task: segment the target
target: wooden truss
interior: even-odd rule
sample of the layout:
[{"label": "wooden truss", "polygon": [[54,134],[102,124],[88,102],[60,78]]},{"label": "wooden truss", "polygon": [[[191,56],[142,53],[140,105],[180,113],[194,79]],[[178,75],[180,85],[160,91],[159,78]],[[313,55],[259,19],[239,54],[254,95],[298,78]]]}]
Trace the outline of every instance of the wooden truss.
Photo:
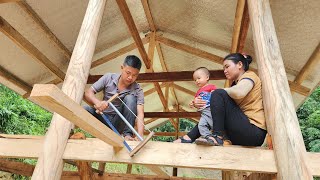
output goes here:
[{"label": "wooden truss", "polygon": [[[250,21],[255,42],[255,51],[258,55],[258,66],[259,76],[263,79],[264,105],[266,112],[268,129],[276,149],[270,150],[232,146],[228,147],[203,147],[192,144],[178,144],[159,142],[150,142],[135,158],[130,158],[128,154],[122,147],[122,139],[103,125],[97,121],[79,106],[86,84],[94,82],[100,75],[95,76],[89,75],[90,68],[94,68],[130,51],[137,48],[147,69],[147,73],[141,75],[137,81],[147,83],[153,82],[154,88],[144,93],[147,95],[157,91],[165,112],[145,113],[145,117],[152,118],[146,124],[161,118],[168,118],[176,130],[174,137],[179,134],[178,122],[180,117],[199,118],[199,113],[184,112],[180,106],[175,93],[175,89],[191,95],[195,93],[172,82],[187,81],[192,77],[189,72],[168,72],[160,45],[165,45],[189,53],[218,64],[222,64],[222,58],[214,54],[190,46],[159,35],[150,10],[147,0],[141,0],[149,24],[150,32],[146,37],[141,39],[125,0],[116,0],[130,32],[135,43],[130,44],[91,63],[106,0],[90,0],[76,44],[72,55],[56,37],[26,2],[17,0],[0,0],[0,3],[18,1],[17,3],[37,23],[68,59],[71,57],[68,70],[65,74],[5,20],[0,16],[0,31],[51,72],[56,78],[52,83],[57,84],[63,81],[62,90],[52,85],[36,85],[31,93],[31,97],[34,101],[55,112],[49,129],[45,137],[23,136],[23,137],[3,135],[0,139],[0,156],[8,158],[39,158],[36,167],[18,164],[25,170],[19,174],[32,175],[32,179],[79,179],[79,174],[62,171],[64,161],[74,160],[79,161],[118,162],[130,164],[141,164],[148,167],[160,177],[174,179],[161,170],[159,166],[217,169],[229,171],[244,171],[277,174],[277,179],[312,179],[312,175],[320,177],[320,167],[317,161],[320,157],[319,153],[306,153],[291,97],[290,90],[307,96],[311,90],[301,85],[319,58],[319,44],[301,71],[293,82],[287,80],[279,47],[275,32],[270,6],[268,0],[252,1],[238,0],[235,18],[233,38],[230,52],[242,52]],[[28,96],[32,87],[0,66],[0,75],[25,91]],[[99,138],[83,140],[68,140],[70,132],[74,127],[74,123]],[[154,48],[157,49],[163,73],[154,73],[153,66]],[[169,112],[168,101],[170,90],[177,106],[177,112]],[[1,161],[0,165],[2,169],[8,168],[12,172],[19,172],[13,167],[19,165],[6,161]],[[103,177],[140,178],[155,178],[150,176],[122,175],[116,175],[108,174]],[[214,79],[226,79],[221,71],[211,71]],[[149,42],[149,49],[145,50],[143,45]],[[136,142],[131,142],[131,146],[137,146]],[[100,179],[95,174],[92,178]],[[105,164],[100,163],[102,170]],[[165,93],[160,89],[165,87]],[[85,170],[85,163],[81,165]],[[80,179],[84,178],[80,172]]]}]

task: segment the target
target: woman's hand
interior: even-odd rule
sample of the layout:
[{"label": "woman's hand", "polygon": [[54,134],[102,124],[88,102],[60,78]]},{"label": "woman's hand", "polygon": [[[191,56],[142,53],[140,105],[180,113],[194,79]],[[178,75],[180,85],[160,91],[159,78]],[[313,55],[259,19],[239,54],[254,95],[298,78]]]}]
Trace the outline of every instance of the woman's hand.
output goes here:
[{"label": "woman's hand", "polygon": [[199,96],[195,98],[193,102],[194,107],[197,107],[195,108],[199,109],[206,105],[207,101],[201,99],[201,96],[200,98]]}]

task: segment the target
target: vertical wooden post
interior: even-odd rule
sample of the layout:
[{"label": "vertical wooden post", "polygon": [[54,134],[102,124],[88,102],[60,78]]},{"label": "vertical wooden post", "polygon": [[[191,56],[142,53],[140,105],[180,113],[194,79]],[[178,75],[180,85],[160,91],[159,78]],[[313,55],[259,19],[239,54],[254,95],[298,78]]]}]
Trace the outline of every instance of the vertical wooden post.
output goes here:
[{"label": "vertical wooden post", "polygon": [[309,180],[313,179],[309,169],[308,170],[306,159],[306,151],[292,100],[284,66],[281,55],[270,8],[269,0],[250,0],[248,3],[249,13],[253,32],[255,51],[257,59],[259,73],[262,83],[264,109],[267,121],[268,131],[271,133],[274,146],[274,151],[277,164],[278,174],[278,179],[290,180],[301,179]]},{"label": "vertical wooden post", "polygon": [[[91,63],[95,48],[96,42],[105,5],[106,0],[90,0],[88,6],[78,37],[69,65],[62,88],[62,91],[78,103],[81,102],[89,73]],[[60,179],[62,173],[63,165],[62,157],[70,132],[74,125],[69,121],[55,113],[52,119],[50,127],[45,137],[43,145],[43,151],[40,155],[34,172],[32,178],[34,180],[56,180]]]}]

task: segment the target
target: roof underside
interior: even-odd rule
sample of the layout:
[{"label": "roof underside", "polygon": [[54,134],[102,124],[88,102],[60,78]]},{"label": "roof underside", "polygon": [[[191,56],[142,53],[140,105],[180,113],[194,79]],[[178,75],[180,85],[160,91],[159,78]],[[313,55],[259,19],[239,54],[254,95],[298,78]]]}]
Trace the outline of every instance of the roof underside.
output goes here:
[{"label": "roof underside", "polygon": [[[218,56],[223,57],[229,53],[231,48],[237,1],[211,0],[162,0],[156,1],[148,1],[149,7],[158,35],[205,51]],[[320,4],[318,0],[300,1],[278,0],[270,0],[275,27],[283,59],[287,74],[288,80],[293,81],[308,61],[318,45],[320,37]],[[88,0],[58,0],[54,1],[48,0],[26,0],[27,4],[32,8],[36,16],[40,17],[49,29],[71,53],[73,50],[87,6]],[[17,2],[0,4],[0,16],[5,20],[61,70],[66,73],[69,59],[47,35],[25,10]],[[47,68],[24,50],[5,34],[0,31],[0,66],[9,73],[17,77],[31,87],[38,83],[47,83],[57,78]],[[122,15],[115,0],[107,0],[103,18],[100,29],[93,61],[97,60],[134,42]],[[221,69],[222,65],[160,43],[160,49],[168,71],[191,71],[202,65],[211,70]],[[126,2],[142,39],[151,29],[144,8],[140,0],[131,0]],[[125,56],[129,54],[140,56],[138,50],[134,49],[90,70],[90,75],[101,75],[107,72],[118,72]],[[162,112],[164,108],[156,91],[145,97],[145,112]],[[308,76],[301,84],[311,90],[319,85],[320,75],[320,64],[318,59]],[[188,108],[188,103],[193,99],[191,94],[173,87],[180,108],[189,111],[195,111]],[[252,31],[249,26],[248,34],[244,46],[244,52],[251,54],[255,57],[254,52]],[[7,80],[4,76],[0,76],[0,82],[22,95],[29,93],[15,84]],[[163,72],[159,57],[159,53],[156,48],[153,67],[155,72]],[[198,88],[190,81],[188,82],[175,82],[176,85],[195,92]],[[303,102],[306,96],[298,93],[293,93],[293,99],[296,107]],[[176,107],[177,103],[170,90],[168,107],[170,111]],[[144,92],[154,88],[153,83],[143,83]],[[222,89],[225,80],[211,81]],[[161,119],[149,124],[150,128],[168,119]],[[252,67],[257,68],[257,64],[253,62]],[[148,42],[144,48],[148,51]],[[165,95],[165,85],[162,91]],[[141,72],[145,72],[144,66]]]}]

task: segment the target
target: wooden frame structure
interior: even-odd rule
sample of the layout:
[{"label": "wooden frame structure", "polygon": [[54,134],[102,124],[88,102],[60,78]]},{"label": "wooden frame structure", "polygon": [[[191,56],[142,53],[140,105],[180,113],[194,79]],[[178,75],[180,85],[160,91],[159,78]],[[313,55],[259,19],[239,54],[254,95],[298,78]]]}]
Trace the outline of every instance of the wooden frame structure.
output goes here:
[{"label": "wooden frame structure", "polygon": [[[175,177],[171,177],[158,167],[162,166],[215,169],[230,171],[244,171],[277,174],[277,179],[312,179],[312,175],[320,177],[320,167],[317,161],[320,157],[320,153],[306,153],[291,97],[290,90],[306,96],[311,90],[301,85],[315,63],[319,60],[320,52],[318,45],[310,58],[293,82],[287,80],[272,18],[269,1],[265,0],[250,1],[238,0],[231,48],[231,52],[242,52],[249,25],[249,16],[253,32],[255,47],[255,51],[258,55],[258,69],[259,75],[263,80],[263,95],[269,133],[271,133],[275,149],[271,150],[230,146],[231,147],[201,147],[191,144],[172,144],[160,142],[153,142],[145,146],[149,147],[142,150],[141,155],[130,159],[122,147],[122,140],[106,127],[99,123],[95,124],[79,105],[81,101],[85,86],[95,81],[100,75],[93,76],[89,74],[89,70],[137,48],[147,69],[147,73],[140,75],[137,82],[154,83],[154,89],[149,90],[146,95],[157,92],[163,106],[164,112],[145,113],[145,117],[151,118],[147,124],[160,118],[168,118],[177,131],[172,133],[157,133],[162,136],[176,136],[180,135],[178,124],[180,117],[193,118],[199,117],[199,113],[185,112],[180,108],[176,94],[176,90],[192,95],[191,91],[172,82],[177,81],[190,81],[190,72],[168,72],[160,44],[168,46],[194,55],[218,64],[222,64],[222,58],[214,54],[190,46],[159,35],[150,10],[147,0],[141,0],[149,24],[150,32],[147,37],[141,39],[125,0],[116,0],[130,32],[135,43],[128,45],[101,58],[91,63],[106,0],[90,0],[76,44],[72,55],[56,37],[26,2],[17,0],[2,0],[0,3],[18,1],[19,6],[25,10],[57,45],[67,58],[71,58],[67,73],[62,72],[44,55],[17,31],[4,19],[0,16],[0,30],[26,52],[56,76],[55,84],[64,81],[61,92],[54,85],[35,86],[31,94],[31,99],[55,112],[49,130],[45,137],[23,136],[12,136],[2,135],[0,139],[0,157],[15,158],[13,157],[39,158],[36,167],[4,160],[0,160],[0,169],[24,175],[32,175],[32,179],[71,179],[78,179],[79,175],[71,172],[62,172],[63,160],[110,162],[120,162],[130,164],[140,164],[144,165],[163,178],[180,179]],[[87,131],[95,135],[98,139],[76,140],[68,140],[71,129],[74,127],[73,122],[82,127],[87,126]],[[0,66],[0,75],[30,94],[32,87]],[[163,72],[155,73],[153,69],[154,49],[157,49]],[[177,106],[177,112],[170,112],[168,102],[170,90]],[[221,80],[225,79],[221,70],[215,70],[211,78]],[[99,176],[87,176],[80,174],[80,179],[99,179]],[[158,156],[166,158],[154,158],[154,152],[162,152]],[[137,175],[121,175],[121,177],[137,178]],[[144,44],[149,43],[149,49],[145,51]],[[142,175],[138,177],[151,178],[155,177]],[[281,109],[282,113],[275,113],[277,109]],[[115,178],[117,175],[104,175]],[[16,167],[20,167],[24,171],[19,171]],[[165,93],[160,89],[165,87]],[[131,146],[137,145],[132,141]],[[105,164],[101,163],[102,170]],[[172,155],[171,150],[177,154]],[[268,24],[268,29],[263,25]]]}]

